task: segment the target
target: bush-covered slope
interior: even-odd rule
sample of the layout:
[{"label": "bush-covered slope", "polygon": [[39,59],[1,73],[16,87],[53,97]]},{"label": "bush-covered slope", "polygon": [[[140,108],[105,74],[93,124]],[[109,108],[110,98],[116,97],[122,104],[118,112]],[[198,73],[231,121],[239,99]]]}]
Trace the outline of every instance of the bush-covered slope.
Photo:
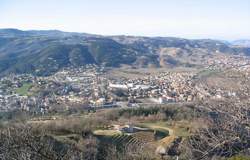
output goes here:
[{"label": "bush-covered slope", "polygon": [[108,37],[79,33],[63,32],[55,30],[43,31],[23,31],[15,29],[0,29],[0,75],[6,74],[11,72],[18,73],[31,73],[41,75],[48,75],[53,73],[66,66],[76,66],[88,64],[106,65],[112,67],[118,67],[124,64],[131,65],[135,67],[160,67],[190,66],[201,65],[209,56],[219,54],[240,54],[250,56],[250,49],[246,47],[236,47],[219,41],[211,40],[191,40],[176,38],[167,38],[157,37],[153,38],[143,37],[119,36]]}]

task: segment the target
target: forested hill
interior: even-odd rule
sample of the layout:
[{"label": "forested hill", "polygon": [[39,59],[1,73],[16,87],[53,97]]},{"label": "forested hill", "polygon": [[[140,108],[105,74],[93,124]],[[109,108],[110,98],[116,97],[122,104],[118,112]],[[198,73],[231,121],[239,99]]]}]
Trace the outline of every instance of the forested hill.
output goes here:
[{"label": "forested hill", "polygon": [[250,48],[235,46],[215,40],[191,40],[178,38],[150,37],[116,36],[104,36],[82,33],[68,32],[64,32],[56,30],[38,31],[33,30],[29,31],[23,31],[15,29],[0,29],[0,75],[11,73],[30,73],[38,75],[49,75],[59,70],[64,67],[71,66],[79,66],[87,64],[92,64],[103,65],[111,67],[118,67],[124,64],[136,67],[164,67],[187,66],[193,66],[202,65],[202,62],[209,56],[217,54],[226,54],[233,55],[237,54],[246,55],[250,55]]}]

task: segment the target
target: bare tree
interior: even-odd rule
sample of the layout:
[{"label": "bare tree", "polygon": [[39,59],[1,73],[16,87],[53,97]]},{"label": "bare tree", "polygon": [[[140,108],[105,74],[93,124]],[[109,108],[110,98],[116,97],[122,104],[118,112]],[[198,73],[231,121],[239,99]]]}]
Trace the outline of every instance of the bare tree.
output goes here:
[{"label": "bare tree", "polygon": [[210,103],[206,107],[211,110],[208,113],[207,120],[208,118],[210,122],[207,128],[201,128],[189,139],[190,145],[192,148],[193,155],[192,159],[211,159],[216,156],[223,157],[230,157],[242,151],[242,150],[250,148],[250,140],[249,115],[250,111],[248,106],[241,103],[225,102],[218,103]]},{"label": "bare tree", "polygon": [[58,144],[60,143],[53,138],[54,137],[47,136],[43,133],[35,134],[32,127],[30,126],[25,125],[21,124],[18,124],[18,126],[11,126],[3,130],[1,130],[0,135],[0,159],[5,160],[27,160],[31,159],[42,160],[67,160],[72,158],[73,157],[78,157],[78,156],[80,152],[74,146],[70,145],[66,145]]}]

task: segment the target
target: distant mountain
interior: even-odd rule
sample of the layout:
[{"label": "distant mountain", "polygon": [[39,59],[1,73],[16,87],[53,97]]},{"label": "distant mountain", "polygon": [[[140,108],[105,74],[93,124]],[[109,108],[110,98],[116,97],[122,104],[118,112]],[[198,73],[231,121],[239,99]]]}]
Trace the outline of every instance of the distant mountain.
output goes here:
[{"label": "distant mountain", "polygon": [[48,75],[57,71],[63,67],[72,66],[79,66],[87,64],[102,64],[113,67],[117,67],[121,64],[132,64],[135,60],[136,52],[126,45],[120,44],[111,39],[105,38],[100,38],[102,37],[88,34],[63,32],[59,31],[23,31],[11,29],[5,29],[0,31],[0,73],[3,74],[12,72],[17,73],[33,73],[39,75]]},{"label": "distant mountain", "polygon": [[246,47],[250,47],[250,39],[247,39],[243,40],[237,40],[230,43],[233,45]]},{"label": "distant mountain", "polygon": [[9,28],[7,29],[0,29],[0,37],[17,37],[34,36],[32,37],[37,36],[54,37],[61,37],[78,36],[84,36],[91,37],[98,36],[96,35],[84,33],[69,32],[65,32],[57,30],[32,30],[24,31],[16,29]]},{"label": "distant mountain", "polygon": [[71,66],[79,66],[87,64],[92,64],[103,65],[111,67],[118,67],[124,64],[136,67],[155,67],[200,66],[209,57],[219,54],[241,54],[250,55],[250,49],[246,47],[235,47],[219,41],[206,39],[200,40],[192,40],[168,37],[151,37],[115,36],[102,36],[83,33],[68,32],[64,32],[56,30],[38,31],[33,30],[29,31],[23,31],[15,29],[0,29],[0,75],[11,73],[32,73],[38,75],[49,75],[64,67]]}]

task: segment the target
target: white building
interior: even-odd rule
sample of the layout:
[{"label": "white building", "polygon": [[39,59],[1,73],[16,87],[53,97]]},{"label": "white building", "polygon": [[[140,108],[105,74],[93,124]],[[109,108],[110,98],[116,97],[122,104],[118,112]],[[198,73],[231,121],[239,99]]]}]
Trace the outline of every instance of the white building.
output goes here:
[{"label": "white building", "polygon": [[109,86],[110,88],[119,89],[128,89],[128,86],[124,84],[114,84],[110,83]]}]

